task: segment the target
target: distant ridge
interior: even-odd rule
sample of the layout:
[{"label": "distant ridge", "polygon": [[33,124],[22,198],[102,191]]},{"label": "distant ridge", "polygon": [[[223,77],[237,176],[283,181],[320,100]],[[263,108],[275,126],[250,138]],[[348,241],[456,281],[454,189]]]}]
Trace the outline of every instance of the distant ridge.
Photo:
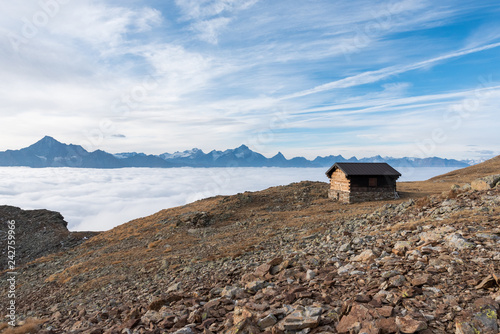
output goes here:
[{"label": "distant ridge", "polygon": [[102,168],[146,167],[159,168],[184,167],[329,167],[337,162],[386,162],[395,167],[468,167],[469,163],[452,159],[445,159],[437,157],[425,158],[397,158],[376,156],[369,158],[358,159],[354,157],[347,159],[340,155],[332,155],[324,157],[317,157],[312,161],[302,157],[296,157],[288,159],[280,152],[271,158],[267,158],[261,154],[253,151],[245,145],[236,148],[223,151],[212,150],[208,154],[196,148],[182,152],[168,153],[157,155],[150,155],[134,152],[111,154],[101,150],[89,152],[79,145],[64,144],[49,136],[46,136],[33,145],[19,150],[8,150],[0,153],[0,166],[24,166],[36,168],[51,167]]}]

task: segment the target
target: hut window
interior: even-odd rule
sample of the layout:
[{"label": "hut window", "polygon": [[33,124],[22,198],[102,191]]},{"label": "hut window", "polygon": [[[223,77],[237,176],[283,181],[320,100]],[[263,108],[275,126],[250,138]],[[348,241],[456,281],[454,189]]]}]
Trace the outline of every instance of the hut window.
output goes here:
[{"label": "hut window", "polygon": [[369,187],[377,187],[377,178],[369,178]]}]

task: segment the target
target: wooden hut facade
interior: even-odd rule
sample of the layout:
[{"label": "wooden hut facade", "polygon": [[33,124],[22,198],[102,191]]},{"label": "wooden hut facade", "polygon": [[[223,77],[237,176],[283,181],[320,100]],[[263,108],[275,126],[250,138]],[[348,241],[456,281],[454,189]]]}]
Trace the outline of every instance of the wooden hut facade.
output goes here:
[{"label": "wooden hut facade", "polygon": [[398,198],[396,187],[396,180],[402,175],[386,163],[335,163],[326,173],[330,180],[330,187],[328,195],[329,198],[345,203],[350,203],[368,201],[393,199]]}]

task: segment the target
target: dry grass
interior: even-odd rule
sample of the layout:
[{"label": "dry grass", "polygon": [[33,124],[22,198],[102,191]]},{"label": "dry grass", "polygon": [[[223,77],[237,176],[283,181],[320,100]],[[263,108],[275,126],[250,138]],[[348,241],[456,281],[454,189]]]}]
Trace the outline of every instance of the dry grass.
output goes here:
[{"label": "dry grass", "polygon": [[392,232],[403,231],[401,230],[411,231],[415,230],[420,226],[429,224],[428,223],[428,221],[424,220],[416,220],[418,221],[403,222],[397,223],[388,227],[388,230]]},{"label": "dry grass", "polygon": [[148,244],[148,248],[151,249],[156,247],[160,245],[163,241],[164,240],[156,240],[158,241],[154,241]]},{"label": "dry grass", "polygon": [[75,275],[84,273],[90,271],[89,264],[85,263],[80,263],[71,266],[59,273],[55,273],[50,276],[46,279],[46,282],[51,282],[66,283],[70,281]]},{"label": "dry grass", "polygon": [[482,177],[489,175],[499,174],[500,170],[500,156],[496,157],[482,163],[465,168],[453,171],[430,179],[429,181],[434,182],[442,182],[455,183],[460,184],[473,182],[472,181],[477,178]]},{"label": "dry grass", "polygon": [[457,197],[460,192],[456,190],[450,190],[445,196],[446,199],[453,199],[457,198]]},{"label": "dry grass", "polygon": [[416,208],[421,209],[425,207],[429,207],[431,205],[431,201],[429,196],[425,196],[427,197],[423,197],[416,200],[415,204]]},{"label": "dry grass", "polygon": [[[38,333],[40,329],[42,324],[46,322],[48,320],[34,319],[29,319],[24,322],[26,323],[16,327],[11,327],[4,323],[4,324],[0,325],[0,330],[5,329],[0,333],[5,334],[33,334]],[[3,325],[7,325],[7,329],[5,326]]]}]

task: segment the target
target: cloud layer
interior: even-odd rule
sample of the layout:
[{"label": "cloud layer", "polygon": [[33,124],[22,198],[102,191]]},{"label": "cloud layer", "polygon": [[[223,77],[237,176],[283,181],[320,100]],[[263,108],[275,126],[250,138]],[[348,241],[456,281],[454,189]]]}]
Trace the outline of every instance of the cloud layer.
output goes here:
[{"label": "cloud layer", "polygon": [[[217,195],[230,195],[240,192],[262,190],[272,186],[284,185],[305,180],[328,182],[324,168],[187,168],[155,169],[151,168],[99,169],[48,168],[36,169],[20,167],[0,167],[0,204],[11,205],[27,209],[48,209],[60,212],[69,224],[68,228],[75,231],[82,230],[100,231],[109,229],[133,219],[149,215],[164,209],[186,204],[201,199]],[[421,180],[450,171],[453,168],[411,168],[402,171],[402,181]]]}]

